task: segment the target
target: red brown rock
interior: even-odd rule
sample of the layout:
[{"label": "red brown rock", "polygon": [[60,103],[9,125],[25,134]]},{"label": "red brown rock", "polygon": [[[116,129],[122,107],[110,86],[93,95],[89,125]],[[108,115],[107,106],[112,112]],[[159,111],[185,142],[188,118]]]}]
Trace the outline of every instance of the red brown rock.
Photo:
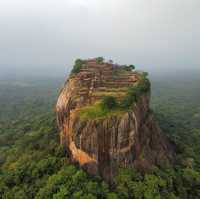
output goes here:
[{"label": "red brown rock", "polygon": [[111,88],[125,88],[137,83],[138,77],[137,73],[131,72],[126,73],[126,78],[123,78],[123,74],[118,74],[119,78],[115,78],[116,67],[109,63],[108,68],[106,68],[107,64],[98,64],[93,61],[86,62],[86,67],[77,74],[67,80],[60,93],[57,103],[56,108],[58,125],[60,129],[60,141],[70,153],[71,159],[77,162],[88,170],[88,172],[101,175],[106,180],[110,183],[117,172],[118,166],[128,167],[132,166],[142,169],[149,169],[154,165],[162,166],[163,164],[170,163],[173,159],[173,148],[167,138],[163,135],[154,118],[153,114],[149,108],[149,103],[150,97],[149,93],[140,97],[140,99],[129,112],[124,113],[122,116],[111,116],[99,121],[94,120],[82,121],[79,116],[79,112],[80,108],[93,103],[101,98],[94,98],[93,93],[105,91],[109,88],[108,82],[112,83]]}]

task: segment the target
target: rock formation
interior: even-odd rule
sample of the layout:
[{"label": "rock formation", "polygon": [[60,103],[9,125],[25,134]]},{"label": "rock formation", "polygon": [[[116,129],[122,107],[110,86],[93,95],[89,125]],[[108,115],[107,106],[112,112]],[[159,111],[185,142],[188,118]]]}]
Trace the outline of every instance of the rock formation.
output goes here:
[{"label": "rock formation", "polygon": [[96,58],[89,60],[85,60],[78,64],[78,70],[70,75],[59,95],[56,107],[58,125],[60,130],[60,141],[66,148],[69,152],[72,160],[77,162],[85,168],[89,173],[101,175],[104,179],[110,182],[117,173],[118,167],[137,167],[144,170],[149,169],[154,165],[161,166],[170,163],[173,159],[173,148],[167,138],[161,132],[155,120],[152,112],[149,107],[150,95],[150,86],[146,92],[142,92],[129,108],[117,108],[120,110],[108,110],[102,114],[94,113],[100,106],[102,99],[106,96],[114,96],[118,104],[122,103],[127,97],[128,89],[134,87],[136,88],[144,74],[130,69],[128,66],[121,66],[110,63],[98,62]]}]

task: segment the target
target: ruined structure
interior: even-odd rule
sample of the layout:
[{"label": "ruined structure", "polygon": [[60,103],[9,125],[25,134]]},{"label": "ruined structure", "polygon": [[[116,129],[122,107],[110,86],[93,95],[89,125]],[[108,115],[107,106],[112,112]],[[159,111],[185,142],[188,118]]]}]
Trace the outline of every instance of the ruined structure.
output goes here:
[{"label": "ruined structure", "polygon": [[[91,112],[92,108],[96,104],[101,102],[104,96],[114,96],[119,104],[127,97],[127,90],[132,87],[137,86],[143,74],[130,70],[126,67],[104,62],[98,63],[96,59],[84,60],[78,72],[71,74],[61,91],[56,105],[57,119],[60,130],[60,141],[66,148],[69,151],[71,159],[78,162],[90,173],[99,174],[106,180],[110,182],[117,173],[118,167],[137,167],[141,169],[149,169],[154,165],[162,166],[170,163],[173,159],[173,149],[167,138],[164,137],[155,121],[153,114],[149,109],[150,89],[146,92],[141,94],[137,100],[127,109],[120,109],[120,111],[110,110],[102,116],[95,115]],[[91,117],[84,117],[84,110],[90,110]]]}]

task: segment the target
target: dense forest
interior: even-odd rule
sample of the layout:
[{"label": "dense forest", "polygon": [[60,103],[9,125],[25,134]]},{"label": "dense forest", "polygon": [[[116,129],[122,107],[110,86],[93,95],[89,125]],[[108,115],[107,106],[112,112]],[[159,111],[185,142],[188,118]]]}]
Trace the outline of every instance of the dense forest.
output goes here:
[{"label": "dense forest", "polygon": [[176,144],[177,162],[174,167],[167,166],[161,169],[156,167],[150,172],[146,173],[142,173],[132,168],[126,169],[121,168],[119,174],[115,179],[114,185],[110,186],[103,181],[100,177],[89,175],[77,165],[72,165],[68,160],[66,151],[59,144],[59,138],[54,109],[57,95],[64,79],[52,79],[7,81],[0,81],[0,199],[29,199],[33,198],[40,199],[62,199],[66,198],[75,199],[160,199],[200,199],[200,108],[199,104],[200,100],[200,79],[191,80],[183,79],[164,79],[160,80],[155,78],[152,81],[152,94],[151,107],[156,115],[158,123],[167,136]]}]

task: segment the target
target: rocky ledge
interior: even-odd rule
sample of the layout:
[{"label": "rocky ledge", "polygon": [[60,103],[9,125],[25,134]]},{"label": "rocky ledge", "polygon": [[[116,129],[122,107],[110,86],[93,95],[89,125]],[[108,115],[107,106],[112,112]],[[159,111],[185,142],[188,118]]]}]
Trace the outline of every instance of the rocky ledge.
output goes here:
[{"label": "rocky ledge", "polygon": [[154,165],[162,167],[172,163],[173,159],[173,148],[168,139],[162,133],[155,120],[152,112],[149,107],[150,95],[150,84],[146,73],[135,71],[133,65],[125,66],[114,64],[111,61],[107,62],[100,58],[86,60],[76,60],[74,67],[70,76],[65,83],[59,95],[56,107],[58,125],[60,130],[60,141],[69,153],[72,160],[78,163],[86,169],[89,173],[101,175],[106,181],[111,182],[113,178],[117,173],[119,167],[136,167],[143,170],[150,170]]}]

